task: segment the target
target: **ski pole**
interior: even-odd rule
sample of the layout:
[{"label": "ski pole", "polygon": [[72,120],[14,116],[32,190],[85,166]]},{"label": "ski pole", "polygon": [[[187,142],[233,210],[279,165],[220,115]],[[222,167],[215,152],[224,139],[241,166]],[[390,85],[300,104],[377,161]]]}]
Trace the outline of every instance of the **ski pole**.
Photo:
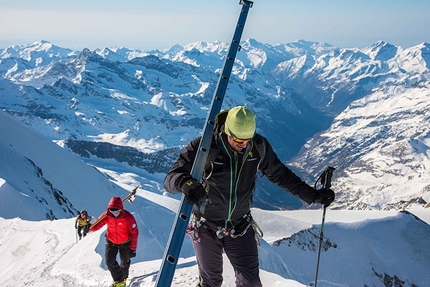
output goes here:
[{"label": "ski pole", "polygon": [[[317,180],[314,186],[315,190],[317,185],[318,181],[320,181],[322,186],[322,189],[329,189],[331,186],[331,180],[333,172],[336,169],[332,167],[327,167],[326,169],[320,176]],[[318,274],[319,270],[320,257],[323,239],[324,228],[325,222],[326,209],[328,205],[326,204],[325,203],[323,210],[321,229],[321,230],[319,238],[319,248],[317,261],[316,272],[315,282],[314,286],[317,287]]]}]

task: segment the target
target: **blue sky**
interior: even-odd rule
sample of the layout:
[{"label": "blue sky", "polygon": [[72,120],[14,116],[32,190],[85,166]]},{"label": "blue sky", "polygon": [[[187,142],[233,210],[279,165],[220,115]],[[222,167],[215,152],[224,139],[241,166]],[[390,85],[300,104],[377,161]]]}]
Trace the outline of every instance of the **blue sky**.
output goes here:
[{"label": "blue sky", "polygon": [[[219,41],[230,42],[240,11],[239,0],[76,0],[72,1],[60,0],[0,0],[0,49],[16,44],[28,44],[38,40],[46,40],[58,46],[75,49],[90,48],[90,49],[119,46],[144,50],[168,48],[175,44],[185,45],[197,41]],[[285,0],[255,0],[248,17],[242,39],[253,38],[261,42],[271,44],[286,43],[301,39],[325,42],[338,47],[367,47],[380,40],[406,48],[425,42],[430,42],[430,0],[424,0]]]}]

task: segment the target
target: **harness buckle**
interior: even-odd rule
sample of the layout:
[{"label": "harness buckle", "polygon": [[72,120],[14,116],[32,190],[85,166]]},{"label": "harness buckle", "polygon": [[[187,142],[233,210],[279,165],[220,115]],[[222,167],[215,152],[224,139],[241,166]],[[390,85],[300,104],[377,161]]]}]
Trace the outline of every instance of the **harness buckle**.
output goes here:
[{"label": "harness buckle", "polygon": [[235,233],[235,229],[230,228],[226,228],[218,227],[218,231],[217,229],[216,234],[217,238],[222,239],[225,237],[227,237],[233,235]]}]

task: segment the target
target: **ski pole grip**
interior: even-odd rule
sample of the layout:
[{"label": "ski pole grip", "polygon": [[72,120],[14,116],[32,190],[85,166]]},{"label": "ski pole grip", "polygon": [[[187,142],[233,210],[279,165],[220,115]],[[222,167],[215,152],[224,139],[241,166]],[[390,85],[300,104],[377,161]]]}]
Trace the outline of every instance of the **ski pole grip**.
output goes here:
[{"label": "ski pole grip", "polygon": [[325,187],[326,189],[330,189],[331,185],[331,181],[333,173],[335,169],[335,168],[329,166],[328,168],[327,166],[326,173],[327,171],[326,176],[326,183]]},{"label": "ski pole grip", "polygon": [[333,172],[335,169],[335,168],[328,166],[322,173],[318,178],[314,185],[314,188],[317,189],[317,185],[319,181],[323,189],[330,189],[331,185],[331,181]]}]

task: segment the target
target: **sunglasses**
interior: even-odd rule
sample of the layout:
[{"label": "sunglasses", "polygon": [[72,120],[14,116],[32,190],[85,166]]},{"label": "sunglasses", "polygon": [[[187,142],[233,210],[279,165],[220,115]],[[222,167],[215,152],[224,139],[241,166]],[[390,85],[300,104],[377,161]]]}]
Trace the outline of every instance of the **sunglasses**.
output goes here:
[{"label": "sunglasses", "polygon": [[232,137],[230,138],[235,142],[239,144],[244,144],[248,143],[251,139],[240,139]]},{"label": "sunglasses", "polygon": [[110,209],[110,212],[113,214],[119,213],[120,211],[120,209]]}]

